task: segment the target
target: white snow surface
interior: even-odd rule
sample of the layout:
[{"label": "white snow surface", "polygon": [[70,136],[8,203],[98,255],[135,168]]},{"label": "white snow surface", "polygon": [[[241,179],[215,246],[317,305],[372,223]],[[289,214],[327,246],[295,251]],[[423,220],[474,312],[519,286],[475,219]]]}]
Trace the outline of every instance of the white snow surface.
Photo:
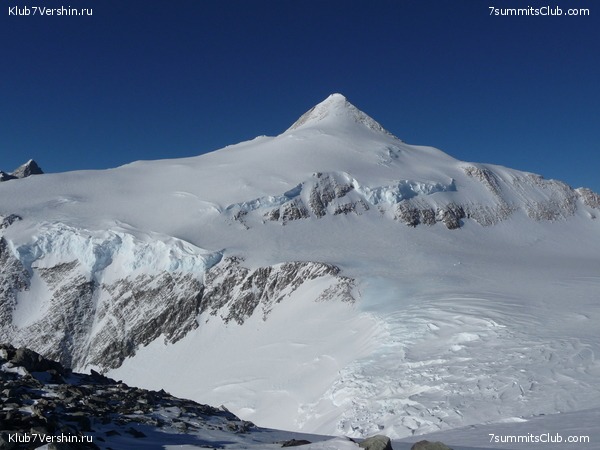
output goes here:
[{"label": "white snow surface", "polygon": [[[193,158],[136,162],[110,170],[47,174],[0,184],[0,215],[17,214],[24,219],[0,231],[13,253],[28,267],[47,267],[77,258],[88,275],[108,281],[136,271],[175,270],[200,274],[224,255],[243,255],[249,268],[289,261],[317,261],[335,264],[356,281],[357,302],[315,301],[325,281],[306,283],[274,309],[266,321],[254,315],[241,325],[198,316],[199,327],[172,345],[160,337],[106,375],[143,387],[160,389],[204,403],[224,405],[234,413],[261,426],[312,433],[358,437],[381,433],[400,438],[507,421],[533,423],[541,415],[585,414],[600,409],[600,222],[595,218],[600,211],[569,195],[567,186],[504,167],[461,162],[437,149],[405,144],[335,93],[279,136],[258,138]],[[374,207],[355,214],[303,218],[285,223],[265,220],[263,213],[296,198],[306,201],[317,173],[352,185],[351,200],[368,200]],[[409,227],[393,218],[394,206],[409,198],[434,208],[456,202],[467,205],[501,205],[512,213],[488,227],[467,218],[457,231],[440,224]],[[19,326],[30,322],[45,311],[32,300],[40,293],[22,292],[12,320]],[[492,180],[482,181],[482,173],[469,168],[494,172]],[[482,443],[472,438],[461,445],[485,448]],[[232,217],[239,210],[247,214],[246,223]],[[467,439],[467,431],[449,435]],[[553,205],[562,212],[546,214]],[[556,421],[556,433],[566,424]]]}]

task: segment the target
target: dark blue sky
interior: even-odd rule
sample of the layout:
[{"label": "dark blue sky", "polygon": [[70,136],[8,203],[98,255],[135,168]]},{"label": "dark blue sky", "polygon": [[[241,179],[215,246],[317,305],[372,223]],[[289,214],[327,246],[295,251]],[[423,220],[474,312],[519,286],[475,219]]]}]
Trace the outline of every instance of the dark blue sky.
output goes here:
[{"label": "dark blue sky", "polygon": [[[0,169],[10,171],[29,158],[35,158],[46,172],[113,167],[140,159],[156,159],[196,155],[263,134],[279,135],[302,113],[334,91],[343,93],[349,100],[407,143],[435,146],[460,159],[499,164],[564,180],[574,187],[586,186],[600,192],[600,3],[583,0],[375,0],[371,1],[289,0],[14,0],[3,3],[0,19]],[[536,7],[549,5],[563,9],[589,7],[591,16],[490,17],[490,7]],[[8,6],[93,7],[93,16],[9,16]]]}]

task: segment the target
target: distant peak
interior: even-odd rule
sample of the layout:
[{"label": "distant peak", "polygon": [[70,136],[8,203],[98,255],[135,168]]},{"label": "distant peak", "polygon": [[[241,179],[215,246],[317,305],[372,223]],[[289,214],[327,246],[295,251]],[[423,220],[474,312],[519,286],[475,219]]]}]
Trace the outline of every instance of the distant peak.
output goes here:
[{"label": "distant peak", "polygon": [[24,178],[33,175],[38,175],[44,173],[37,163],[32,159],[31,159],[13,171],[11,175],[16,178]]},{"label": "distant peak", "polygon": [[32,159],[30,159],[25,163],[20,166],[11,173],[0,171],[0,182],[27,177],[31,175],[36,175],[44,173],[37,163]]},{"label": "distant peak", "polygon": [[347,100],[345,96],[339,93],[334,93],[302,115],[287,131],[313,126],[332,125],[340,126],[346,124],[360,124],[374,131],[392,135],[388,131],[383,128],[379,123],[357,108]]}]

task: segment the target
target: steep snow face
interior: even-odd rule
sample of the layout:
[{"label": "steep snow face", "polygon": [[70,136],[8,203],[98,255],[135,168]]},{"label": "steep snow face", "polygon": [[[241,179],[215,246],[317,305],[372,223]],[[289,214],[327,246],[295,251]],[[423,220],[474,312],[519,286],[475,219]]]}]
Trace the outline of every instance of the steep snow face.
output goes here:
[{"label": "steep snow face", "polygon": [[391,136],[391,133],[386,130],[376,121],[350,103],[344,96],[338,93],[334,93],[322,102],[313,107],[299,118],[287,131],[288,132],[302,128],[317,127],[334,127],[338,129],[350,126],[361,125],[373,131],[386,134]]},{"label": "steep snow face", "polygon": [[7,227],[1,240],[0,257],[4,269],[0,278],[3,288],[0,292],[1,339],[23,344],[28,343],[70,366],[80,366],[94,362],[108,367],[117,365],[139,345],[163,333],[167,341],[174,342],[196,325],[195,314],[199,312],[203,273],[221,260],[222,252],[207,252],[181,240],[148,232],[141,232],[115,225],[112,230],[77,229],[60,223],[42,223],[31,229],[29,224],[17,220]]},{"label": "steep snow face", "polygon": [[229,407],[235,412],[262,425],[358,436],[383,431],[398,437],[465,425],[600,406],[597,328],[600,312],[597,300],[600,196],[586,189],[575,190],[561,182],[499,166],[462,162],[436,149],[404,144],[338,95],[332,95],[278,137],[262,137],[195,158],[137,162],[108,171],[84,171],[33,177],[0,185],[0,337],[17,345],[26,344],[75,368],[95,367],[130,382]]},{"label": "steep snow face", "polygon": [[[48,268],[61,264],[76,261],[82,272],[95,282],[112,282],[123,274],[134,275],[141,273],[147,274],[165,272],[187,272],[201,274],[221,259],[221,253],[206,251],[178,239],[149,232],[143,232],[125,228],[116,224],[112,229],[106,230],[79,229],[60,223],[41,223],[36,228],[35,233],[24,242],[10,240],[13,253],[30,273],[33,269]],[[6,234],[10,237],[20,233],[16,229]]]}]

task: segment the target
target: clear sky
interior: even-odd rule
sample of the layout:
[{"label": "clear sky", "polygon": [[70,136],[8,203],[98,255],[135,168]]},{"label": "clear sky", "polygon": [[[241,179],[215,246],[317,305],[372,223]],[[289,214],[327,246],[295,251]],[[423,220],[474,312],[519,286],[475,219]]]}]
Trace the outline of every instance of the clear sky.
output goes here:
[{"label": "clear sky", "polygon": [[[407,143],[435,146],[462,160],[499,164],[560,179],[575,187],[586,186],[600,192],[600,2],[583,0],[156,0],[13,0],[2,3],[0,19],[0,170],[11,171],[31,157],[47,172],[115,167],[135,160],[193,156],[260,135],[277,135],[286,129],[299,115],[334,92],[339,92]],[[542,7],[561,8],[563,16],[490,16],[490,8]],[[91,8],[93,16],[39,16],[33,6]],[[589,8],[590,16],[567,16],[568,8]],[[11,16],[11,6],[29,7],[29,16]]]}]

